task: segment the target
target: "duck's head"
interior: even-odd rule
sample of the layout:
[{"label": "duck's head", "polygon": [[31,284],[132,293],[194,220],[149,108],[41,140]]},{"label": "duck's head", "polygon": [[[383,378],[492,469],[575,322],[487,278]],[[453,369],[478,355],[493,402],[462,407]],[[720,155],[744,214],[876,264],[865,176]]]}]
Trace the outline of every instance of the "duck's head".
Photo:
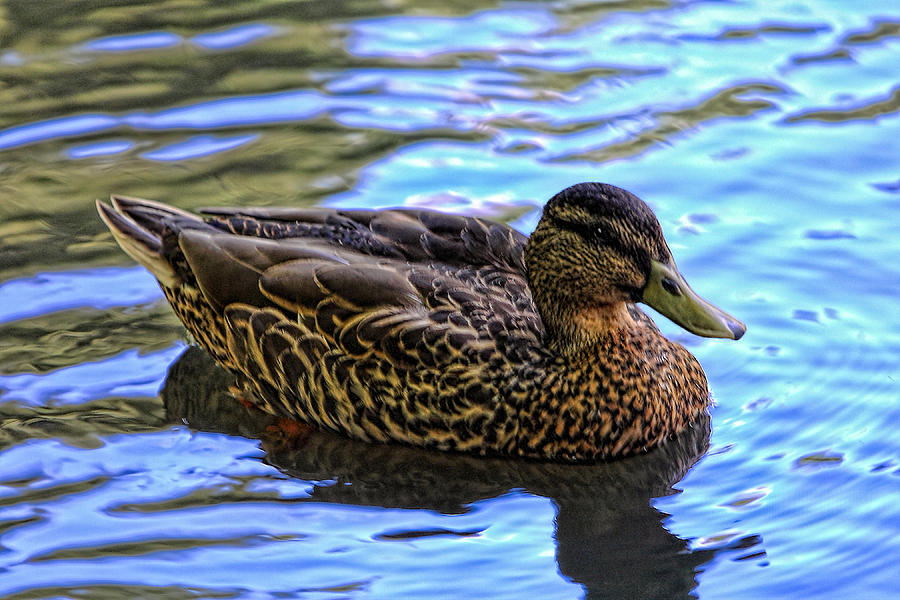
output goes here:
[{"label": "duck's head", "polygon": [[747,329],[742,323],[703,299],[693,291],[679,272],[654,214],[642,200],[623,189],[602,183],[581,183],[561,191],[547,202],[540,221],[524,250],[529,282],[552,345],[561,351],[572,350],[609,330],[629,324],[625,303],[644,302],[690,332],[701,336],[739,339]]}]

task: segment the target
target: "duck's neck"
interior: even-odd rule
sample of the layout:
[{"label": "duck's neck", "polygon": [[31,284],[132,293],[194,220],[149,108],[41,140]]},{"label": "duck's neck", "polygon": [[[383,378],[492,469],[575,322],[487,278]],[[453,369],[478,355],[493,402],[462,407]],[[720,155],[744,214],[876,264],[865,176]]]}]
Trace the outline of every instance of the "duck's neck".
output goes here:
[{"label": "duck's neck", "polygon": [[572,358],[591,354],[591,350],[599,345],[607,345],[610,339],[624,340],[629,337],[638,326],[629,312],[625,302],[617,302],[549,314],[544,316],[545,325],[547,329],[547,345],[557,354]]}]

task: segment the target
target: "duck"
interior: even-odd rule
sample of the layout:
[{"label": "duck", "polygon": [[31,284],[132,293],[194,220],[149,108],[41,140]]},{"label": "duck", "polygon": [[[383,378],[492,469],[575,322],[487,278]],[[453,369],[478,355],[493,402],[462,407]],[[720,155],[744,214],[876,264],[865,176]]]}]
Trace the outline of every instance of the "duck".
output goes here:
[{"label": "duck", "polygon": [[646,203],[632,193],[610,184],[587,182],[568,187],[548,199],[534,232],[527,237],[509,225],[482,218],[422,209],[353,210],[322,207],[238,207],[201,209],[197,214],[154,201],[112,194],[109,204],[97,200],[97,211],[122,249],[156,276],[164,295],[194,340],[235,377],[242,399],[270,414],[367,442],[394,443],[474,454],[566,462],[606,461],[646,452],[680,433],[707,412],[712,401],[706,377],[697,359],[682,345],[665,337],[637,303],[644,303],[689,332],[703,337],[741,339],[746,326],[693,291],[678,269],[656,216]]}]

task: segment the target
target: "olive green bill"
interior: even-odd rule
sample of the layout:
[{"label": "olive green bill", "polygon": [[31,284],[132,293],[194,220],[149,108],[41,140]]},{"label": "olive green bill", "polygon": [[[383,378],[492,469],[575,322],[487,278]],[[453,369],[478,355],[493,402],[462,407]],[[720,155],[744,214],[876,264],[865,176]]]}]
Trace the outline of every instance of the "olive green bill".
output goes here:
[{"label": "olive green bill", "polygon": [[746,326],[736,319],[703,299],[692,290],[678,270],[674,263],[664,264],[657,261],[651,261],[651,269],[649,278],[642,295],[642,301],[688,331],[699,336],[738,339],[742,337],[746,330]]}]

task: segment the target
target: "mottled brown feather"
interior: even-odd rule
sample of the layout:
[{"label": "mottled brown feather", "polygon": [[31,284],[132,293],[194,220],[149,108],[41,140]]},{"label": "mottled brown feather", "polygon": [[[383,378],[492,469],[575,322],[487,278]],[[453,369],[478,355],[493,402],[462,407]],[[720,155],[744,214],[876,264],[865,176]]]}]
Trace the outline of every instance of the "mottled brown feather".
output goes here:
[{"label": "mottled brown feather", "polygon": [[[114,207],[99,205],[102,216],[123,248],[157,274],[168,300],[196,340],[233,373],[264,410],[369,441],[388,441],[470,452],[569,460],[612,458],[643,450],[676,433],[703,412],[709,402],[705,376],[694,358],[682,347],[662,337],[650,319],[632,304],[607,330],[590,332],[575,330],[592,293],[619,294],[604,273],[617,274],[629,285],[641,285],[643,257],[668,251],[652,213],[629,193],[608,186],[564,192],[551,200],[532,241],[504,224],[426,210],[348,211],[319,208],[208,208],[202,218],[161,204],[133,199],[114,199]],[[594,249],[577,230],[584,219],[597,217],[611,229],[609,243]]]}]

